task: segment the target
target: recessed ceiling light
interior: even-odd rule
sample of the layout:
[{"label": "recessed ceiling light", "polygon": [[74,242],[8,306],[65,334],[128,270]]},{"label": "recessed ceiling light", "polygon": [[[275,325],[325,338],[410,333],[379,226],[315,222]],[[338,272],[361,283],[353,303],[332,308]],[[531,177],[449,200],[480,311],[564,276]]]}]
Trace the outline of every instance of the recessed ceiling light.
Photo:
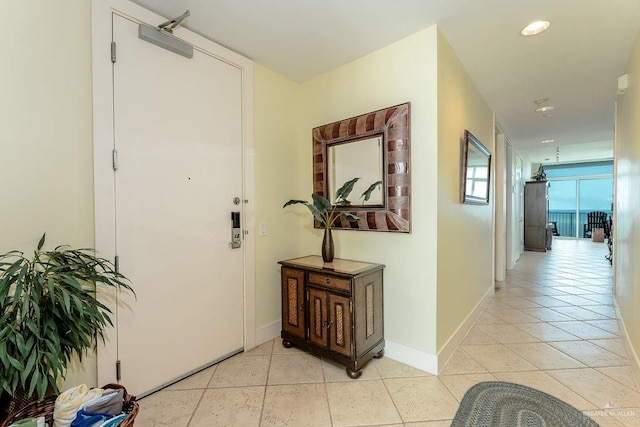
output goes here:
[{"label": "recessed ceiling light", "polygon": [[541,143],[544,144],[548,144],[554,142],[554,140],[552,139],[548,139],[546,140],[542,140]]},{"label": "recessed ceiling light", "polygon": [[531,36],[536,35],[546,30],[550,25],[550,21],[539,20],[541,21],[535,21],[529,24],[520,31],[523,36]]},{"label": "recessed ceiling light", "polygon": [[544,112],[542,113],[548,112],[554,109],[554,106],[548,105],[544,105],[546,106],[542,106],[535,109],[535,112],[539,112],[537,113]]}]

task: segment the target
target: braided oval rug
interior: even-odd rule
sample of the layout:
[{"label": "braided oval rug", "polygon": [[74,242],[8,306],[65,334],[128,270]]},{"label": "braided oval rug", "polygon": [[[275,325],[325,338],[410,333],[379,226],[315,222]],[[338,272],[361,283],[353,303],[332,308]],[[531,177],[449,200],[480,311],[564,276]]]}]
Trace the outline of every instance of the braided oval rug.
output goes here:
[{"label": "braided oval rug", "polygon": [[465,394],[450,427],[598,427],[598,424],[579,410],[555,397],[541,391],[521,385],[505,382],[482,382],[473,386]]}]

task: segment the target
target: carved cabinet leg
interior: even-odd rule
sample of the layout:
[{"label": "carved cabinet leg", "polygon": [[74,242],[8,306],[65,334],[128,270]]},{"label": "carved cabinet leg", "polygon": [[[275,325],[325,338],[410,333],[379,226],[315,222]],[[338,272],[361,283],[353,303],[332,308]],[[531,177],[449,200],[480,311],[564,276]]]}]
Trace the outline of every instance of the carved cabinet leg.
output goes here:
[{"label": "carved cabinet leg", "polygon": [[382,358],[384,354],[384,349],[381,350],[373,356],[373,358],[378,359]]},{"label": "carved cabinet leg", "polygon": [[292,348],[294,346],[293,343],[285,339],[283,339],[282,342],[283,347],[288,348]]},{"label": "carved cabinet leg", "polygon": [[347,373],[350,378],[355,379],[359,378],[362,374],[362,368],[357,370],[353,370],[347,367],[346,370]]}]

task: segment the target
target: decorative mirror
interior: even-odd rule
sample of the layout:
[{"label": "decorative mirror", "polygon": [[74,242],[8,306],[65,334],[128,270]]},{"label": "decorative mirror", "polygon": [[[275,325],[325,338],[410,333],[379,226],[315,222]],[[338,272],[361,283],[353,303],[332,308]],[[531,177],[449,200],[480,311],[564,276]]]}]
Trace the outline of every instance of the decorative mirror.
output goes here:
[{"label": "decorative mirror", "polygon": [[462,165],[461,202],[469,204],[489,204],[491,152],[469,131],[465,129],[464,134]]},{"label": "decorative mirror", "polygon": [[[350,222],[344,219],[336,224],[333,228],[378,231],[411,232],[410,177],[410,103],[406,103],[314,128],[312,132],[313,150],[314,193],[318,194],[335,203],[336,191],[346,182],[354,178],[360,178],[353,190],[350,199],[353,205],[335,208],[346,211],[362,219],[356,222]],[[378,181],[382,183],[366,201],[358,198],[370,185]],[[320,228],[319,223],[315,223],[316,228]]]},{"label": "decorative mirror", "polygon": [[[363,193],[371,183],[382,181],[384,168],[383,161],[383,135],[379,135],[372,137],[345,143],[329,145],[327,149],[327,175],[330,200],[332,204],[336,204],[336,191],[346,182],[356,177],[361,178],[355,185],[351,194],[355,196]],[[357,204],[369,206],[373,205],[382,206],[384,201],[381,185],[371,193],[369,200],[354,200]]]}]

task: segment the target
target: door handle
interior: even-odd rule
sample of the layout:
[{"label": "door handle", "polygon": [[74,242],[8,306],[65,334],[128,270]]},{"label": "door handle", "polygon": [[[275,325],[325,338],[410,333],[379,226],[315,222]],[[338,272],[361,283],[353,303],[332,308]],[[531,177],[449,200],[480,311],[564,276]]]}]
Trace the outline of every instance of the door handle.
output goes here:
[{"label": "door handle", "polygon": [[232,238],[230,244],[230,248],[235,249],[240,248],[242,243],[241,238],[240,214],[241,212],[231,212],[231,219],[232,225],[231,232]]},{"label": "door handle", "polygon": [[330,328],[333,323],[333,321],[328,321],[328,323],[325,319],[325,325],[327,329],[331,329]]}]

